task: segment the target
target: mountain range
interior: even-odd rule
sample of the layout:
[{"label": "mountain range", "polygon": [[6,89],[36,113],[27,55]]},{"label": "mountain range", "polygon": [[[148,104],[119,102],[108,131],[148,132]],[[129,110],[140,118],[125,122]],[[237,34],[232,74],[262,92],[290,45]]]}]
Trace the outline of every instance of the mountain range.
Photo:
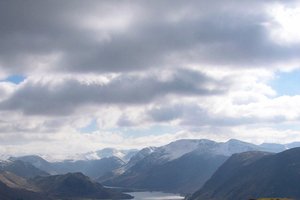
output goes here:
[{"label": "mountain range", "polygon": [[265,150],[265,148],[260,146],[236,140],[230,140],[227,142],[217,142],[203,139],[201,140],[179,140],[164,146],[153,148],[155,147],[142,149],[139,153],[132,157],[130,161],[120,169],[114,171],[114,174],[110,174],[97,179],[105,185],[113,186],[134,188],[152,190],[159,190],[169,192],[191,193],[195,191],[203,185],[217,169],[220,165],[224,163],[232,154],[249,151]]},{"label": "mountain range", "polygon": [[[233,139],[226,142],[219,142],[203,139],[196,140],[186,139],[175,141],[163,146],[157,147],[147,147],[140,150],[141,151],[131,150],[127,151],[108,148],[98,151],[85,153],[81,155],[82,160],[70,160],[50,162],[38,156],[33,155],[18,157],[12,157],[7,160],[0,163],[0,170],[12,173],[26,179],[35,180],[33,185],[37,184],[37,180],[45,180],[50,181],[49,177],[62,176],[71,173],[80,178],[79,172],[84,176],[88,176],[91,180],[95,180],[105,186],[130,188],[146,190],[154,190],[168,192],[174,192],[184,194],[191,194],[198,190],[197,194],[202,194],[199,189],[205,187],[218,170],[225,164],[238,154],[236,153],[252,152],[253,156],[246,154],[240,154],[245,156],[245,163],[250,163],[261,154],[265,156],[271,153],[277,153],[295,147],[300,146],[300,143],[280,144],[265,143],[260,145],[257,145]],[[36,179],[37,175],[41,178]]]},{"label": "mountain range", "polygon": [[37,176],[44,176],[49,175],[48,173],[32,165],[31,163],[22,161],[23,160],[6,160],[8,161],[4,161],[0,162],[0,171],[7,171],[15,174],[21,177],[26,178],[31,178]]},{"label": "mountain range", "polygon": [[68,160],[57,162],[49,162],[38,156],[31,155],[33,156],[12,157],[8,160],[15,162],[19,161],[23,161],[23,163],[29,163],[35,167],[42,170],[47,173],[52,175],[63,174],[70,172],[81,172],[93,179],[95,179],[115,169],[119,168],[125,164],[125,162],[118,158],[113,156],[111,157],[105,157],[101,159],[95,160],[78,160],[74,161],[72,160]]}]

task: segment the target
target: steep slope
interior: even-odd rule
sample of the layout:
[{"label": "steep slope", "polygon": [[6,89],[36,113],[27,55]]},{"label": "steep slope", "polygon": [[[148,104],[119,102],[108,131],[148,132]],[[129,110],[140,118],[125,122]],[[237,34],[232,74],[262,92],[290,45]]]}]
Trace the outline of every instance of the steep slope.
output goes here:
[{"label": "steep slope", "polygon": [[0,170],[4,171],[8,171],[13,173],[24,178],[29,178],[37,176],[44,176],[49,175],[49,174],[37,168],[29,163],[21,161],[22,160],[16,160],[14,161],[7,161],[0,163]]},{"label": "steep slope", "polygon": [[240,200],[254,198],[270,197],[277,198],[289,198],[300,199],[300,192],[299,188],[300,182],[300,175],[299,171],[300,167],[300,148],[295,148],[276,154],[270,154],[259,152],[251,152],[234,155],[223,164],[205,185],[190,198],[193,200],[229,200],[233,199]]},{"label": "steep slope", "polygon": [[109,181],[118,176],[122,174],[130,168],[146,157],[153,153],[156,148],[157,147],[148,147],[144,148],[131,157],[131,158],[127,163],[116,169],[106,173],[103,175],[97,178],[96,181],[100,182],[104,182]]},{"label": "steep slope", "polygon": [[133,166],[137,163],[142,160],[146,157],[153,153],[157,148],[155,147],[148,147],[144,148],[136,153],[136,154],[132,156],[128,163],[125,165],[125,169],[127,169]]},{"label": "steep slope", "polygon": [[179,158],[162,164],[154,165],[150,167],[147,166],[147,163],[143,162],[136,165],[130,169],[130,171],[126,172],[120,176],[116,180],[107,181],[110,185],[131,187],[132,188],[136,188],[152,190],[156,190],[180,193],[192,193],[201,186],[228,157],[221,155],[201,154],[189,153]]},{"label": "steep slope", "polygon": [[[110,178],[102,179],[105,180],[103,184],[113,186],[130,187],[142,189],[156,190],[187,193],[193,192],[204,184],[221,164],[233,153],[261,149],[258,146],[236,140],[231,140],[224,143],[219,143],[208,140],[179,140],[161,147],[153,148],[151,152],[135,162],[132,166],[129,166],[124,172]],[[128,164],[132,163],[130,160]]]},{"label": "steep slope", "polygon": [[31,164],[37,168],[42,170],[50,174],[55,173],[55,169],[53,167],[51,163],[39,156],[33,155],[29,155],[25,156],[15,157],[10,157],[9,160],[13,161],[20,160]]},{"label": "steep slope", "polygon": [[62,198],[87,198],[108,199],[130,199],[131,196],[110,190],[105,188],[101,185],[92,181],[86,176],[81,173],[69,173],[64,175],[58,175],[43,177],[36,177],[30,181],[41,188],[41,190],[50,196]]},{"label": "steep slope", "polygon": [[5,184],[9,187],[12,188],[16,188],[33,191],[38,192],[39,192],[39,188],[34,185],[30,183],[24,178],[18,176],[10,172],[5,171],[1,171],[3,172],[0,172],[0,181]]},{"label": "steep slope", "polygon": [[28,191],[23,189],[11,188],[7,186],[7,185],[0,181],[0,199],[3,200],[42,200],[52,200],[52,199],[43,195],[42,194],[31,191]]}]

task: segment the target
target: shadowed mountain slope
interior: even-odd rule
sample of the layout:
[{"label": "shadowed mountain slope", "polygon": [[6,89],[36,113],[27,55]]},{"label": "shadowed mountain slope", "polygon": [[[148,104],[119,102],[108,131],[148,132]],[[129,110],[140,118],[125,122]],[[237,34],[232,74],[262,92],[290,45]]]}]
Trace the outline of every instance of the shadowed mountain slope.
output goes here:
[{"label": "shadowed mountain slope", "polygon": [[253,198],[271,197],[282,198],[289,198],[300,199],[300,192],[299,188],[300,182],[300,148],[295,148],[276,154],[270,154],[262,152],[248,152],[234,155],[229,159],[220,167],[206,184],[189,199],[196,200],[233,200],[231,199],[241,200]]}]

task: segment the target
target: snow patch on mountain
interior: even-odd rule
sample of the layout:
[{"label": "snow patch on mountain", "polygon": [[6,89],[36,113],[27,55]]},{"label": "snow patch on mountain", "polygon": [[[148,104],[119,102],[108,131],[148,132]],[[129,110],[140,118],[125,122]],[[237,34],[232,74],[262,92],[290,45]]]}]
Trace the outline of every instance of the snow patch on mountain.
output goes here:
[{"label": "snow patch on mountain", "polygon": [[202,139],[203,140],[193,140],[185,139],[183,140],[179,140],[171,143],[165,146],[160,147],[160,151],[162,151],[162,158],[169,161],[177,159],[186,154],[196,150],[200,148],[207,147],[214,145],[215,145],[215,142],[214,141]]},{"label": "snow patch on mountain", "polygon": [[146,157],[148,156],[157,150],[157,147],[146,147],[139,151],[134,155],[130,158],[129,162],[124,166],[124,169],[127,169],[134,165],[138,162],[142,160]]}]

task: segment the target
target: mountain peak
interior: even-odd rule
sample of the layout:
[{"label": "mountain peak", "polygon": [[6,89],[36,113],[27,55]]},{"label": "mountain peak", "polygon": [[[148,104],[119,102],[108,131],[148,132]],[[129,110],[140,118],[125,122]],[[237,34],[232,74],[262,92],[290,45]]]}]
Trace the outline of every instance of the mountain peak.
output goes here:
[{"label": "mountain peak", "polygon": [[202,139],[198,140],[194,139],[181,139],[183,140],[178,140],[170,143],[164,146],[160,147],[161,152],[162,150],[163,156],[166,160],[173,160],[178,158],[197,149],[201,146],[210,146],[215,144],[216,142],[210,140]]},{"label": "mountain peak", "polygon": [[237,139],[230,139],[226,142],[229,143],[248,143]]}]

